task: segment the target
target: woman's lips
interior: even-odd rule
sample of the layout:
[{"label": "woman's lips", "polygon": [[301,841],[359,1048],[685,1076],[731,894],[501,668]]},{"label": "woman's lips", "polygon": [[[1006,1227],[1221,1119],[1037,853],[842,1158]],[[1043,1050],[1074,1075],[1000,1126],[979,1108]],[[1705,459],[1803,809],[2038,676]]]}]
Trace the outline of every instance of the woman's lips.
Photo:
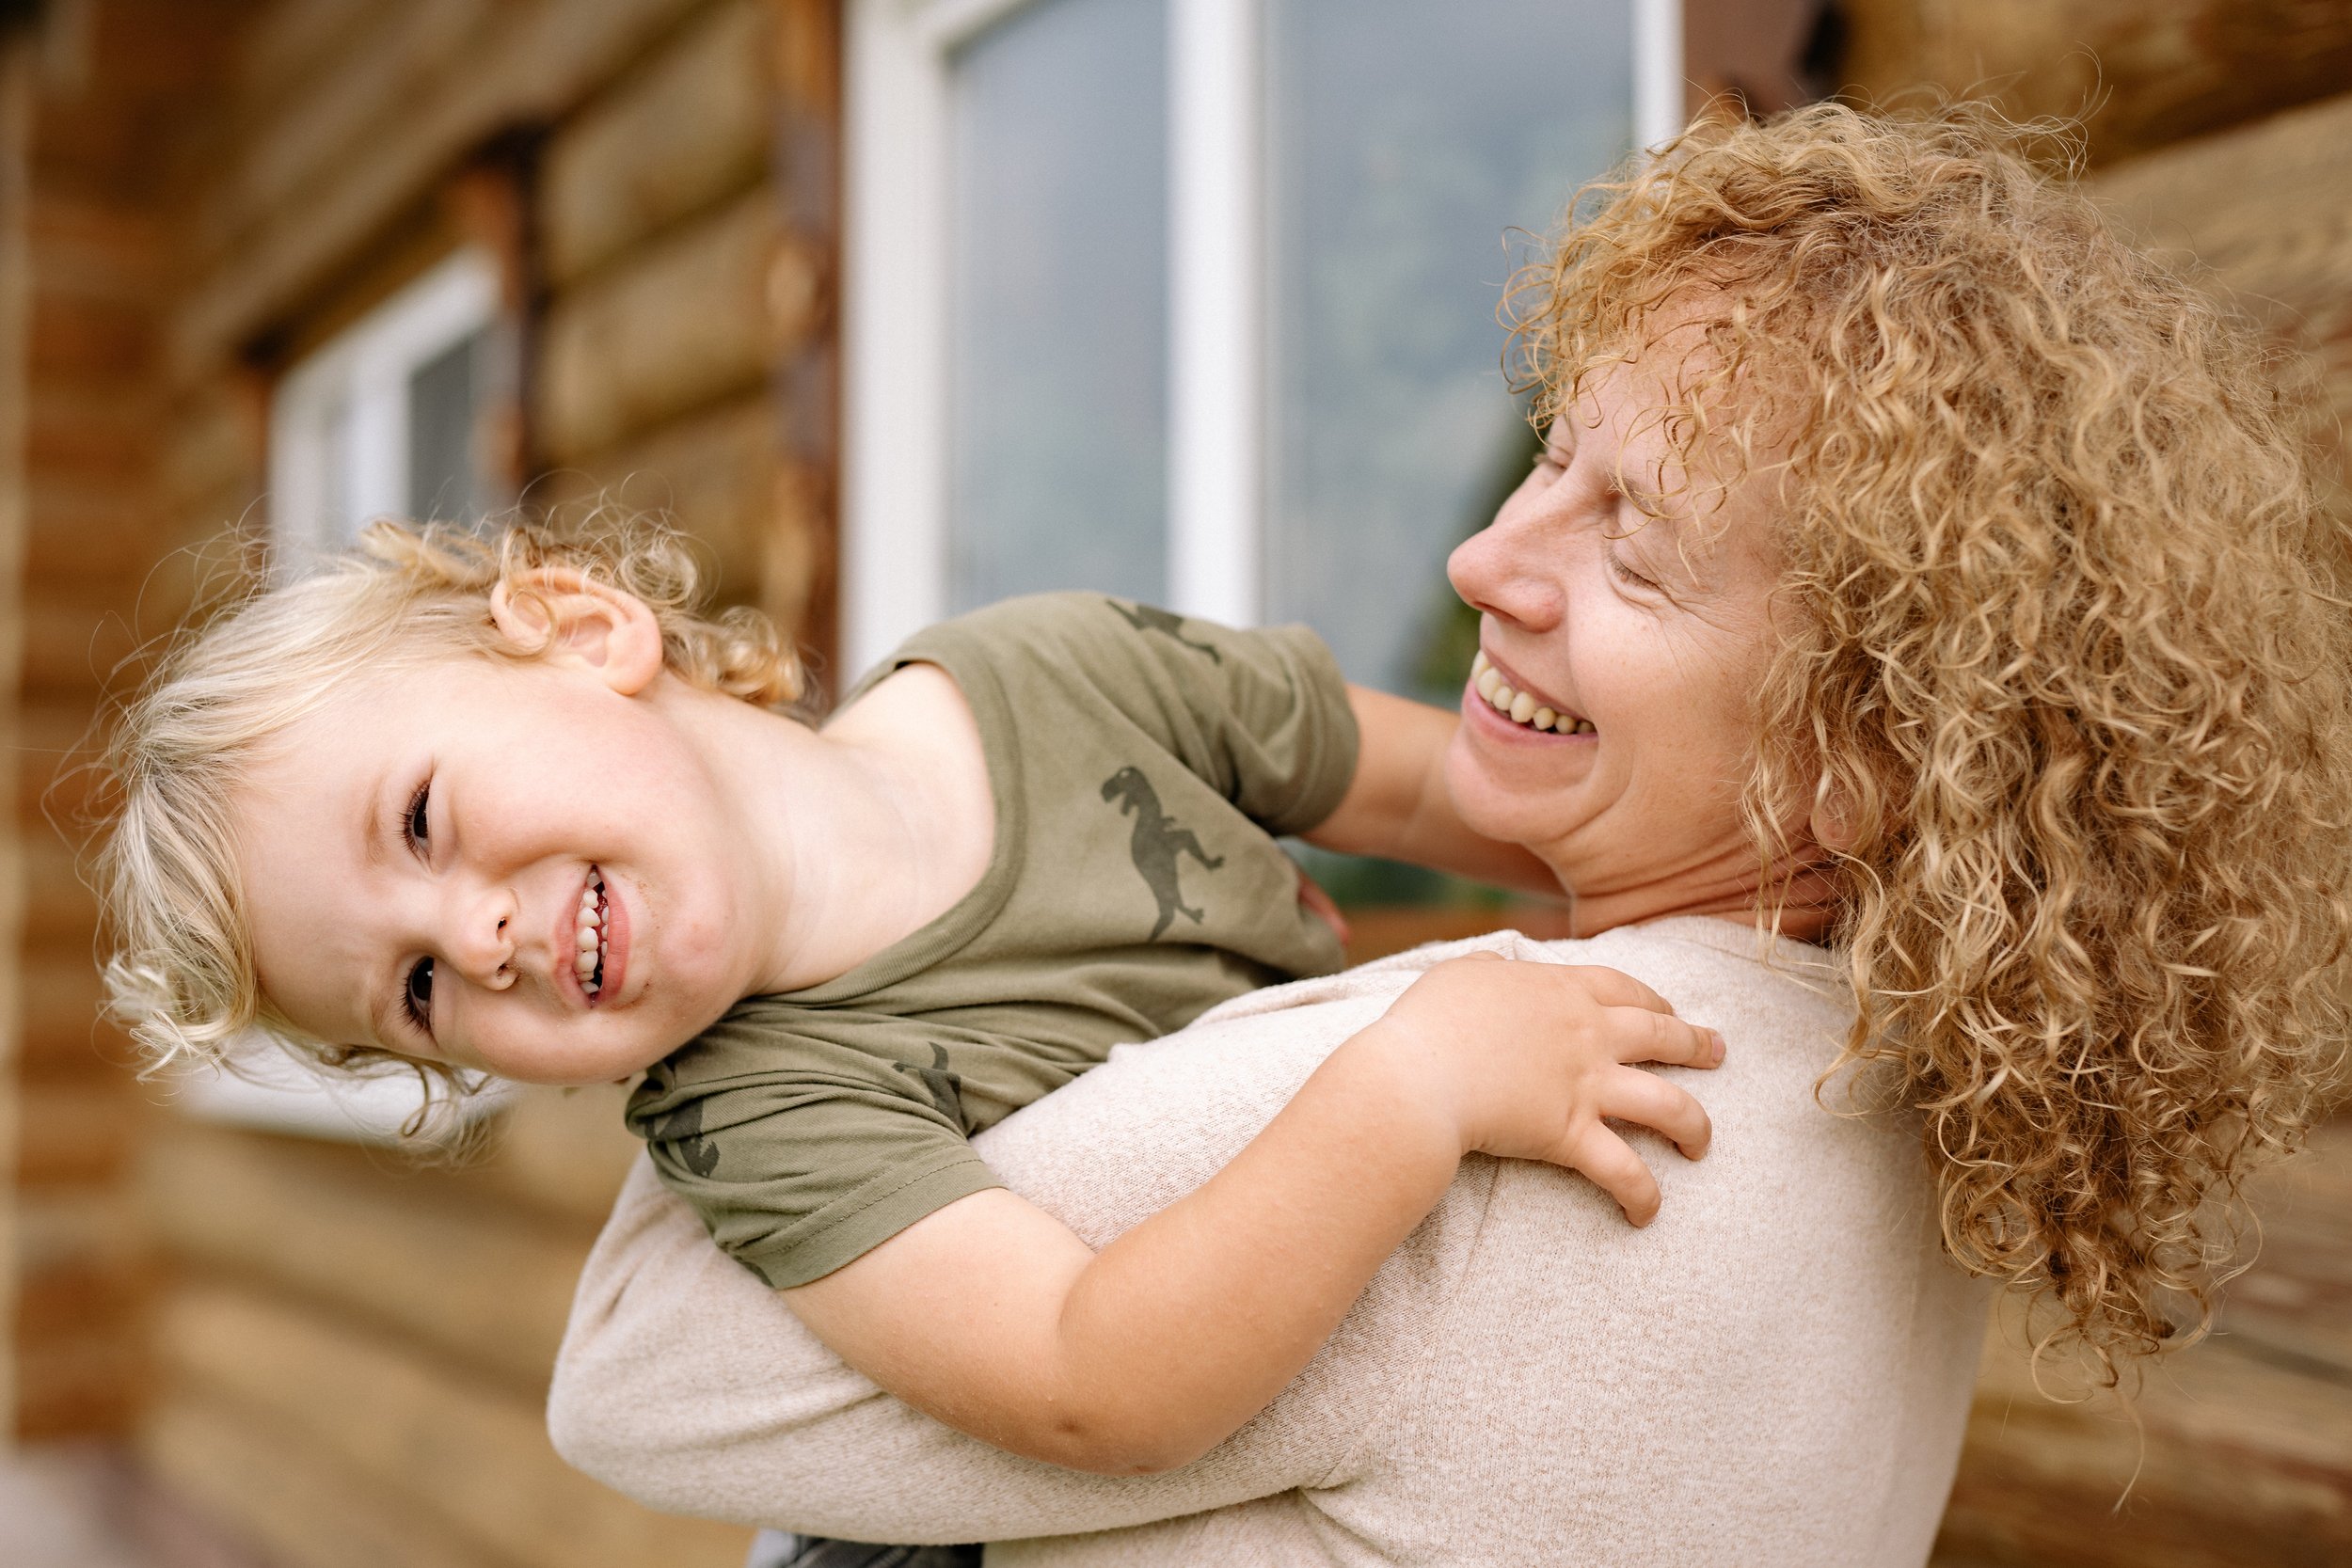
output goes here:
[{"label": "woman's lips", "polygon": [[1474,659],[1465,697],[1508,730],[1530,737],[1542,736],[1549,740],[1587,738],[1594,734],[1594,726],[1545,694],[1528,689],[1511,671],[1493,660],[1482,648]]}]

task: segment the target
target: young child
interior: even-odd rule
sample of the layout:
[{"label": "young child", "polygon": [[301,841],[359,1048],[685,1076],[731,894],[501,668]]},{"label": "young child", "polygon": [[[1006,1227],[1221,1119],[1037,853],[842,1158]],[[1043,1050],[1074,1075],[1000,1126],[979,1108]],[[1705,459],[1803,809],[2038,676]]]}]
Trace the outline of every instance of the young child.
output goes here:
[{"label": "young child", "polygon": [[1182,1465],[1236,1430],[1292,1378],[1471,1150],[1548,1160],[1587,1172],[1645,1224],[1658,1189],[1604,1117],[1658,1128],[1695,1159],[1709,1132],[1694,1100],[1632,1061],[1713,1066],[1723,1042],[1613,971],[1466,960],[1437,968],[1334,1056],[1225,1172],[1101,1252],[994,1182],[966,1139],[1131,1041],[1162,1034],[1249,988],[1338,968],[1342,954],[1274,834],[1542,887],[1534,860],[1466,832],[1438,775],[1454,716],[1344,686],[1327,652],[1304,629],[1236,632],[1094,594],[1015,600],[920,634],[857,687],[821,729],[776,710],[798,694],[797,668],[755,615],[700,615],[691,560],[673,537],[629,524],[595,538],[377,525],[348,560],[253,598],[187,640],[127,712],[110,759],[121,800],[103,867],[117,940],[108,980],[137,1037],[159,1058],[217,1058],[252,1024],[324,1063],[581,1085],[644,1074],[628,1112],[663,1175],[730,1250],[854,1367],[944,1421],[1009,1450],[1110,1473]]}]

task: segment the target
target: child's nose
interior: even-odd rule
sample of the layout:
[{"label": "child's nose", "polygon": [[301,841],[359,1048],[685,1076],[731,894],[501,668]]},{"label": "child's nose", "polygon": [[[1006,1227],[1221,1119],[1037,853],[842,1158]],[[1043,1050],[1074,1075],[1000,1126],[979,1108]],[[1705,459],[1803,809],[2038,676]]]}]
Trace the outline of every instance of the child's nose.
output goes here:
[{"label": "child's nose", "polygon": [[512,966],[516,945],[515,927],[518,911],[511,891],[496,888],[478,895],[461,916],[459,939],[450,956],[470,981],[494,989],[501,989],[514,980]]}]

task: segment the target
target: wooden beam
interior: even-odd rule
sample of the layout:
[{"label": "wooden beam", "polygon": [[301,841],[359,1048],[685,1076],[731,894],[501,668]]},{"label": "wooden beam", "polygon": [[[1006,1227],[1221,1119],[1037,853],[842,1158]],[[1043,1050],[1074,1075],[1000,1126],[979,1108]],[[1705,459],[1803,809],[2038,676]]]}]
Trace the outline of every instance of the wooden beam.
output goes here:
[{"label": "wooden beam", "polygon": [[292,209],[363,148],[372,133],[377,139],[453,78],[480,71],[482,53],[499,29],[501,7],[493,0],[405,0],[405,4],[371,6],[333,53],[321,55],[276,102],[251,107],[233,100],[225,105],[231,122],[230,148],[204,205],[200,242],[209,255],[242,252],[247,237],[274,214]]},{"label": "wooden beam", "polygon": [[773,182],[787,237],[776,282],[771,288],[771,310],[787,295],[798,336],[784,336],[772,379],[784,452],[762,578],[762,607],[813,656],[814,695],[837,691],[840,680],[838,626],[840,355],[838,291],[841,242],[842,7],[834,0],[769,0],[773,13],[776,118]]},{"label": "wooden beam", "polygon": [[627,1173],[644,1146],[622,1121],[629,1089],[622,1085],[603,1085],[576,1088],[527,1087],[505,1116],[493,1154],[480,1166],[480,1177],[526,1204],[570,1219],[588,1234],[601,1228]]},{"label": "wooden beam", "polygon": [[2077,1568],[2224,1568],[2254,1562],[2295,1568],[2352,1560],[2352,1420],[2345,1419],[2345,1388],[2352,1386],[2352,1273],[2342,1240],[2352,1221],[2352,1124],[2321,1127],[2304,1153],[2257,1175],[2249,1196],[2265,1222],[2264,1248],[2253,1269],[2228,1286],[2217,1334],[2150,1367],[2127,1414],[2111,1394],[2081,1399],[2081,1379],[2063,1364],[2044,1369],[2051,1399],[2037,1385],[2017,1301],[2006,1298],[1989,1331],[1966,1444],[1939,1546],[1957,1559],[2066,1563]]},{"label": "wooden beam", "polygon": [[598,501],[665,515],[708,546],[718,564],[716,591],[726,603],[759,603],[767,537],[772,527],[776,468],[775,413],[764,388],[755,386],[749,394],[681,418],[552,474],[539,491],[557,513]]},{"label": "wooden beam", "polygon": [[135,1139],[147,1112],[119,1072],[90,1073],[62,1083],[28,1077],[19,1085],[20,1125],[14,1180],[29,1186],[66,1184],[97,1185],[112,1181],[127,1168]]},{"label": "wooden beam", "polygon": [[762,0],[723,0],[595,105],[553,134],[542,167],[541,221],[547,280],[558,289],[679,218],[733,195],[757,181],[767,167],[771,119],[768,16]]},{"label": "wooden beam", "polygon": [[341,270],[363,255],[372,240],[490,136],[510,125],[552,121],[574,107],[689,8],[689,0],[513,0],[497,8],[498,26],[472,51],[465,70],[441,72],[398,107],[398,119],[380,133],[364,135],[293,199],[234,227],[234,250],[217,250],[176,313],[167,361],[178,380],[208,374],[263,329],[299,310]]},{"label": "wooden beam", "polygon": [[531,1568],[739,1568],[748,1544],[747,1529],[654,1514],[568,1468],[548,1445],[538,1403],[489,1389],[421,1355],[366,1336],[347,1323],[308,1312],[251,1291],[192,1284],[172,1293],[159,1316],[158,1344],[168,1368],[188,1385],[265,1414],[303,1443],[314,1444],[344,1466],[487,1549]]},{"label": "wooden beam", "polygon": [[2206,272],[2214,284],[2243,306],[2291,329],[2320,315],[2352,309],[2352,228],[2343,219],[2352,203],[2352,92],[2263,121],[2117,165],[2089,182],[2086,189],[2140,240]]},{"label": "wooden beam", "polygon": [[2298,0],[1974,0],[1963,6],[1940,0],[1843,0],[1851,29],[1843,81],[1867,98],[1882,101],[1922,86],[1952,94],[1991,95],[2016,117],[2085,117],[2091,160],[2103,164],[2250,120],[2352,88],[2352,7]]},{"label": "wooden beam", "polygon": [[162,1243],[177,1257],[328,1304],[340,1314],[413,1338],[447,1360],[489,1374],[520,1398],[535,1398],[546,1385],[589,1240],[583,1226],[552,1224],[541,1215],[483,1197],[470,1173],[396,1168],[394,1156],[174,1119],[151,1138],[140,1171],[146,1206]]},{"label": "wooden beam", "polygon": [[546,320],[540,366],[537,428],[546,458],[558,465],[575,463],[686,412],[762,385],[777,346],[770,317],[771,265],[777,254],[775,212],[767,192],[755,190],[712,214],[663,236],[579,290],[558,297]]},{"label": "wooden beam", "polygon": [[2352,518],[2352,445],[2344,437],[2352,422],[2352,230],[2342,217],[2352,206],[2352,91],[2260,121],[2116,165],[2089,182],[2089,191],[2129,232],[2197,274],[2226,302],[2252,315],[2290,354],[2279,368],[2314,426],[2309,435],[2323,455],[2323,492],[2341,515]]},{"label": "wooden beam", "polygon": [[449,1527],[404,1494],[373,1483],[280,1425],[213,1395],[191,1390],[172,1393],[139,1422],[135,1449],[157,1478],[189,1504],[246,1537],[280,1562],[310,1568],[514,1568],[513,1560]]}]

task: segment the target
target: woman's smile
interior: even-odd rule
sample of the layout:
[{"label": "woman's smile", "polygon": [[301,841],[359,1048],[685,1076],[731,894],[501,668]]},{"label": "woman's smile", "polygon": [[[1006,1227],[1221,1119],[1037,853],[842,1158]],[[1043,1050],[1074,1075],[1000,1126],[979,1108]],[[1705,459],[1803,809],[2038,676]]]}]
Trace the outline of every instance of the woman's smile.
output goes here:
[{"label": "woman's smile", "polygon": [[1474,658],[1465,700],[1474,715],[1480,710],[1509,723],[1510,729],[1554,744],[1593,738],[1596,732],[1591,721],[1579,716],[1564,702],[1532,689],[1517,675],[1494,660],[1482,649]]}]

